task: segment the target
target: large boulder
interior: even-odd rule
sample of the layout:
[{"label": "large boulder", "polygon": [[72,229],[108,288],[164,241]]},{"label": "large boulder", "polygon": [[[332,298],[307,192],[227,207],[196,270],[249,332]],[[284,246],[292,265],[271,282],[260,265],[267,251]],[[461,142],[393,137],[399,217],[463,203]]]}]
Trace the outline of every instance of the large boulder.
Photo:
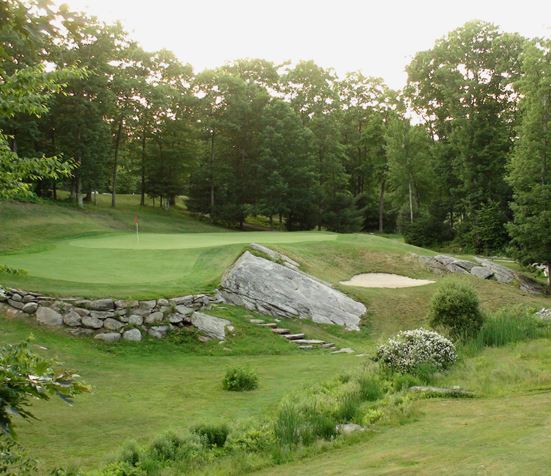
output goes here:
[{"label": "large boulder", "polygon": [[50,308],[42,306],[39,306],[37,310],[36,315],[37,321],[41,324],[48,326],[61,326],[63,323],[63,319],[61,314],[54,310]]},{"label": "large boulder", "polygon": [[226,273],[222,280],[220,291],[227,302],[244,306],[252,310],[277,316],[303,318],[310,319],[317,323],[341,325],[350,330],[358,330],[361,316],[366,313],[366,306],[352,299],[328,285],[302,272],[254,255],[246,251]]},{"label": "large boulder", "polygon": [[509,283],[513,282],[517,278],[517,274],[513,271],[501,265],[499,265],[487,259],[476,257],[476,261],[482,266],[493,272],[493,278],[497,281],[501,283]]},{"label": "large boulder", "polygon": [[191,317],[191,321],[192,325],[208,336],[220,340],[224,340],[226,335],[226,330],[232,332],[233,328],[232,323],[228,320],[209,315],[199,312],[195,312]]}]

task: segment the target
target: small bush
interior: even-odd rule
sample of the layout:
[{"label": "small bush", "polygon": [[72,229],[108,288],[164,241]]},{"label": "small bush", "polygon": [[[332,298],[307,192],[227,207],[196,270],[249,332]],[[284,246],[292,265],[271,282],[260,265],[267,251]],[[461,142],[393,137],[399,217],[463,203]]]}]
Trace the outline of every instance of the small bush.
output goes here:
[{"label": "small bush", "polygon": [[8,274],[16,276],[26,276],[28,273],[25,269],[8,267],[8,266],[0,264],[0,273]]},{"label": "small bush", "polygon": [[415,375],[407,374],[403,374],[397,373],[393,375],[392,385],[394,390],[398,392],[402,391],[407,390],[412,387],[420,385],[423,383],[419,377]]},{"label": "small bush", "polygon": [[454,339],[466,339],[475,336],[483,325],[483,316],[480,309],[478,296],[474,290],[469,286],[453,282],[447,282],[440,287],[431,300],[429,318],[432,327],[442,327],[447,330],[450,336]]},{"label": "small bush", "polygon": [[236,451],[259,452],[267,450],[275,445],[275,438],[272,424],[265,422],[256,424],[254,423],[242,424],[232,429],[226,441],[225,447],[231,450]]},{"label": "small bush", "polygon": [[224,447],[229,433],[229,429],[227,425],[223,424],[218,425],[210,424],[204,424],[196,426],[193,430],[193,432],[203,438],[209,448],[215,447]]},{"label": "small bush", "polygon": [[432,366],[433,371],[447,370],[455,361],[457,357],[453,343],[436,332],[423,329],[418,329],[409,331],[402,331],[396,336],[388,340],[386,344],[380,346],[377,351],[375,359],[380,362],[383,366],[392,371],[402,373],[410,373],[414,374],[418,371],[424,373],[428,366]]},{"label": "small bush", "polygon": [[258,378],[256,374],[253,370],[240,368],[231,368],[233,369],[228,369],[223,380],[223,389],[230,391],[248,391],[256,389],[258,386]]},{"label": "small bush", "polygon": [[384,388],[383,383],[379,377],[375,375],[363,375],[358,378],[360,398],[365,401],[375,401],[381,398],[384,394]]}]

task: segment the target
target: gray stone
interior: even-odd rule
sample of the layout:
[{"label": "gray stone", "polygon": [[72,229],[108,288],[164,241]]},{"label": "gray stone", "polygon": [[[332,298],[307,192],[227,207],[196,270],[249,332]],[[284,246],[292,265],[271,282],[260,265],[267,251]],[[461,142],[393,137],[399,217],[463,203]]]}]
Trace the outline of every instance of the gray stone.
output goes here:
[{"label": "gray stone", "polygon": [[64,324],[70,327],[77,327],[81,325],[82,319],[80,315],[74,310],[71,310],[70,312],[64,315],[63,320]]},{"label": "gray stone", "polygon": [[86,316],[82,317],[82,325],[93,329],[98,329],[102,327],[103,325],[103,320],[102,320],[90,315],[91,316]]},{"label": "gray stone", "polygon": [[36,297],[30,294],[25,294],[27,295],[23,296],[23,302],[26,303],[32,302],[36,301]]},{"label": "gray stone", "polygon": [[114,302],[116,310],[117,309],[126,309],[134,307],[136,307],[139,305],[138,301],[134,300],[129,301],[121,300],[115,300]]},{"label": "gray stone", "polygon": [[269,310],[270,314],[283,317],[297,317],[310,319],[317,323],[341,325],[350,330],[358,330],[361,316],[365,314],[366,308],[363,304],[353,300],[341,292],[322,282],[300,271],[292,269],[266,259],[255,256],[249,252],[245,252],[224,276],[221,285],[221,292],[227,302],[244,306],[249,309],[256,309]]},{"label": "gray stone", "polygon": [[39,305],[35,302],[28,302],[23,306],[22,311],[29,314],[35,313]]},{"label": "gray stone", "polygon": [[332,352],[330,353],[334,354],[346,353],[351,354],[356,352],[353,349],[349,348],[341,348],[341,349]]},{"label": "gray stone", "polygon": [[83,336],[90,336],[94,334],[94,330],[86,328],[76,327],[78,328],[73,328],[69,330],[69,333],[73,335],[78,337]]},{"label": "gray stone", "polygon": [[135,314],[133,314],[128,317],[128,323],[132,325],[138,325],[138,326],[143,324],[143,317]]},{"label": "gray stone", "polygon": [[167,306],[169,305],[169,301],[166,299],[162,298],[157,300],[157,305],[160,306]]},{"label": "gray stone", "polygon": [[198,312],[192,313],[191,319],[192,325],[208,336],[220,340],[225,340],[226,332],[227,329],[230,333],[233,329],[231,322],[228,320],[212,316]]},{"label": "gray stone", "polygon": [[482,266],[494,272],[494,279],[499,282],[507,284],[513,282],[517,277],[515,272],[503,266],[497,264],[487,259],[477,257],[476,260]]},{"label": "gray stone", "polygon": [[0,302],[6,302],[8,300],[8,296],[6,294],[4,289],[0,288]]},{"label": "gray stone", "polygon": [[18,302],[21,302],[22,300],[23,299],[21,295],[17,293],[13,293],[11,297],[11,300]]},{"label": "gray stone", "polygon": [[471,398],[475,396],[473,392],[468,391],[457,386],[449,387],[423,386],[413,386],[409,388],[409,392],[433,396],[452,397],[464,397]]},{"label": "gray stone", "polygon": [[19,301],[15,301],[11,299],[7,299],[9,300],[7,301],[9,305],[17,309],[22,310],[25,304],[23,302]]},{"label": "gray stone", "polygon": [[114,317],[114,313],[109,311],[90,311],[90,315],[95,318],[98,319],[105,319],[109,317]]},{"label": "gray stone", "polygon": [[160,338],[158,339],[165,337],[168,332],[171,328],[168,326],[152,326],[148,331],[149,335],[153,336],[151,337]]},{"label": "gray stone", "polygon": [[485,267],[481,266],[475,266],[471,269],[470,273],[475,276],[482,279],[489,279],[494,275],[493,271]]},{"label": "gray stone", "polygon": [[140,341],[142,340],[142,336],[140,331],[137,329],[132,329],[125,331],[122,335],[123,340],[132,341],[136,341],[134,342]]},{"label": "gray stone", "polygon": [[189,316],[194,313],[194,309],[191,308],[184,305],[177,305],[175,308],[178,313],[183,315],[185,316]]},{"label": "gray stone", "polygon": [[75,312],[81,316],[81,317],[85,316],[90,315],[90,311],[86,309],[77,307],[74,307],[73,310]]},{"label": "gray stone", "polygon": [[352,423],[346,423],[344,424],[340,424],[336,425],[336,430],[337,432],[342,434],[347,435],[358,432],[362,432],[366,429],[360,425]]},{"label": "gray stone", "polygon": [[179,305],[190,306],[193,302],[193,296],[181,296],[183,297],[178,297],[170,299],[169,301],[174,304]]},{"label": "gray stone", "polygon": [[184,315],[180,314],[174,314],[169,317],[169,322],[173,324],[178,324],[183,322],[185,317]]},{"label": "gray stone", "polygon": [[94,339],[99,340],[110,343],[113,342],[120,340],[121,336],[119,333],[111,332],[109,333],[100,333],[95,335]]},{"label": "gray stone", "polygon": [[546,321],[551,321],[551,308],[542,308],[542,309],[538,311],[535,315],[536,318]]},{"label": "gray stone", "polygon": [[44,325],[49,326],[61,326],[63,323],[63,319],[61,315],[56,311],[50,308],[42,306],[39,306],[36,313],[37,322]]},{"label": "gray stone", "polygon": [[283,265],[296,270],[299,268],[299,263],[286,256],[263,245],[252,243],[248,246],[253,250],[258,251],[266,255],[273,261],[278,262]]},{"label": "gray stone", "polygon": [[6,317],[11,318],[15,318],[28,317],[28,315],[20,310],[14,308],[6,304],[0,303],[0,310]]},{"label": "gray stone", "polygon": [[123,326],[123,324],[117,320],[112,318],[107,318],[103,323],[103,327],[108,330],[116,331],[120,330]]},{"label": "gray stone", "polygon": [[145,318],[145,323],[148,324],[153,324],[161,322],[164,320],[164,314],[161,312],[153,312]]},{"label": "gray stone", "polygon": [[[106,311],[113,310],[115,306],[114,303],[113,299],[108,298],[110,299],[102,299],[94,300],[89,302],[87,307],[91,310],[96,311]],[[79,304],[74,303],[77,305]]]},{"label": "gray stone", "polygon": [[138,307],[132,310],[133,315],[134,314],[140,315],[143,317],[149,315],[153,310],[156,304],[156,301],[140,301]]},{"label": "gray stone", "polygon": [[82,308],[86,308],[87,310],[91,301],[90,300],[82,299],[83,300],[79,300],[75,301],[74,305],[77,307]]}]

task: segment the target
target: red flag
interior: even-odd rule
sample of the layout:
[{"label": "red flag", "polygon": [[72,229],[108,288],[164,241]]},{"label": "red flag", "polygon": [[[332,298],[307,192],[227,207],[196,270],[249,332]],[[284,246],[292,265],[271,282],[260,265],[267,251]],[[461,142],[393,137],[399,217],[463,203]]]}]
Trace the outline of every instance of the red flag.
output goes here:
[{"label": "red flag", "polygon": [[139,223],[138,214],[135,214],[134,220],[134,224],[138,225],[137,224]]}]

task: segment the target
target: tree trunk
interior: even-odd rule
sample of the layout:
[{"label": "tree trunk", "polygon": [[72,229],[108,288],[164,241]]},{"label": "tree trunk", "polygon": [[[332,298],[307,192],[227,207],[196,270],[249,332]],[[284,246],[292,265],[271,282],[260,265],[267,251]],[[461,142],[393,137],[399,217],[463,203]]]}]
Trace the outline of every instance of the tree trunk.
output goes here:
[{"label": "tree trunk", "polygon": [[386,176],[383,176],[380,186],[379,205],[379,232],[382,233],[384,232],[384,196],[385,192]]},{"label": "tree trunk", "polygon": [[551,294],[551,262],[548,262],[547,265],[547,274],[548,286],[548,290]]},{"label": "tree trunk", "polygon": [[145,158],[146,136],[146,127],[144,126],[142,134],[141,160],[141,175],[140,206],[145,206]]},{"label": "tree trunk", "polygon": [[212,218],[214,212],[215,202],[214,177],[214,162],[215,158],[214,145],[214,138],[215,134],[213,129],[211,134],[210,155],[210,214]]},{"label": "tree trunk", "polygon": [[116,187],[117,177],[118,155],[121,135],[122,133],[122,127],[123,121],[122,116],[119,120],[115,141],[115,145],[114,156],[112,171],[112,194],[111,207],[116,207]]},{"label": "tree trunk", "polygon": [[57,200],[57,189],[56,182],[54,179],[52,186],[52,196],[53,200]]},{"label": "tree trunk", "polygon": [[412,184],[410,179],[408,186],[409,186],[409,199],[410,219],[410,223],[413,223],[413,199]]}]

